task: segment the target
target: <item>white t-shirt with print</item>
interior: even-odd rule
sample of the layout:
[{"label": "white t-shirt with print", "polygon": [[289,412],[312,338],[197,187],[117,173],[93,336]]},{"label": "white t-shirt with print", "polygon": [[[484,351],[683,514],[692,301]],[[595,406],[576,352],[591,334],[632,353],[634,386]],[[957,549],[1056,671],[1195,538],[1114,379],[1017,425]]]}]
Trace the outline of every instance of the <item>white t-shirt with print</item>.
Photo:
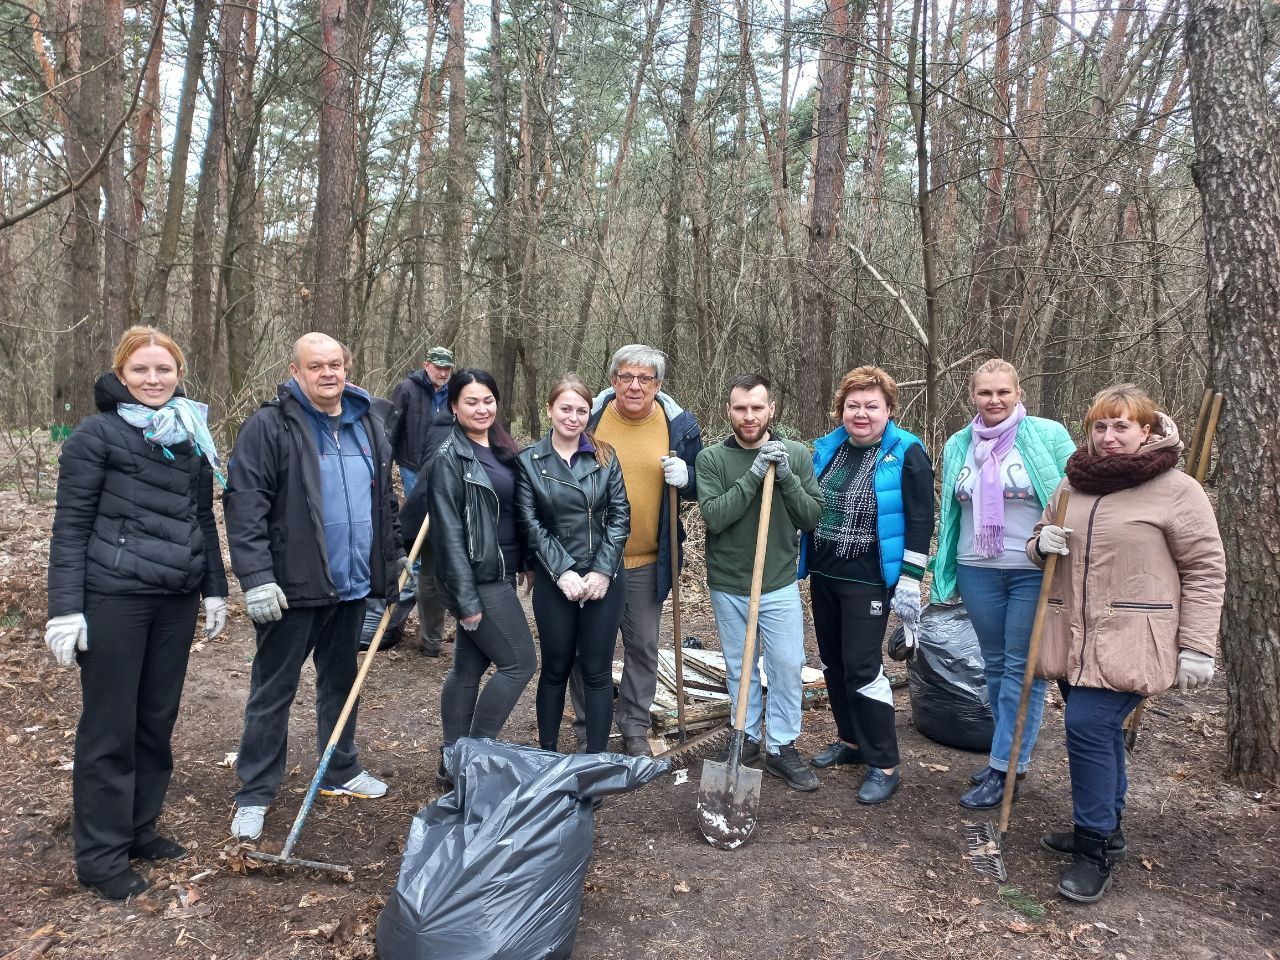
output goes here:
[{"label": "white t-shirt with print", "polygon": [[1024,460],[1016,449],[1011,449],[1001,463],[1004,505],[1004,551],[994,558],[979,556],[975,549],[974,513],[973,500],[978,478],[972,443],[955,485],[954,492],[961,508],[961,518],[957,561],[968,565],[1006,569],[1035,567],[1025,553],[1026,540],[1043,513]]}]

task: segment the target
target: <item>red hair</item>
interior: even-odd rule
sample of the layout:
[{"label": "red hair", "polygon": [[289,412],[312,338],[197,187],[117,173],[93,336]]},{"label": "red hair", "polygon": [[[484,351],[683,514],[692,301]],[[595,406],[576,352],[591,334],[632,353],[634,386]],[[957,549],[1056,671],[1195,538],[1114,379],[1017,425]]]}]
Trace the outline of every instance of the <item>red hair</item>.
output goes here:
[{"label": "red hair", "polygon": [[169,352],[176,362],[180,376],[185,371],[185,358],[181,349],[173,339],[166,334],[150,326],[135,326],[126,330],[114,348],[112,369],[119,376],[123,373],[124,367],[130,357],[137,351],[147,346],[159,346]]}]

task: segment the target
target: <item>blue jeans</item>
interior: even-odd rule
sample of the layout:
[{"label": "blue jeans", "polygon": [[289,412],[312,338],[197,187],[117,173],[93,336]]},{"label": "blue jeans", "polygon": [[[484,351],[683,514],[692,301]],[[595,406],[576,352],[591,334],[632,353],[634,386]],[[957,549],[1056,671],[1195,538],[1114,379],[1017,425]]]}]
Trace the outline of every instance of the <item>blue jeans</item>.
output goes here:
[{"label": "blue jeans", "polygon": [[[1003,569],[974,566],[961,563],[957,567],[957,585],[977,635],[985,662],[984,672],[995,726],[989,761],[991,768],[1002,772],[1008,769],[1015,723],[1027,661],[1029,644],[1042,577],[1040,569]],[[1017,762],[1018,773],[1027,771],[1042,721],[1047,681],[1034,680]]]},{"label": "blue jeans", "polygon": [[417,479],[417,472],[400,467],[400,474],[406,501],[411,494],[416,485]]},{"label": "blue jeans", "polygon": [[[782,745],[793,743],[799,735],[801,723],[802,669],[805,664],[803,633],[803,609],[796,583],[761,596],[758,620],[756,656],[763,650],[764,666],[769,681],[767,711],[763,708],[759,669],[752,669],[745,726],[746,734],[760,741],[762,720],[768,736],[765,745],[768,752],[776,754]],[[726,661],[728,689],[736,709],[743,657],[749,601],[748,597],[712,590],[711,601],[721,646]]]},{"label": "blue jeans", "polygon": [[1123,724],[1126,718],[1142,699],[1140,695],[1090,687],[1072,686],[1059,682],[1065,701],[1065,724],[1075,825],[1108,836],[1116,830],[1119,814],[1124,808],[1127,783]]}]

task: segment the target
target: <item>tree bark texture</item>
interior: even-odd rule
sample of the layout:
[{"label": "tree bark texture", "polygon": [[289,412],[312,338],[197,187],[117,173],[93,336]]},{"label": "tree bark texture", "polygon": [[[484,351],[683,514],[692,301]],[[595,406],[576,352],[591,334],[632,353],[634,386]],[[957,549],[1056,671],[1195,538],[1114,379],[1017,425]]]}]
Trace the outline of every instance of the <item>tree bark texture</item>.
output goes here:
[{"label": "tree bark texture", "polygon": [[1207,299],[1212,384],[1226,396],[1224,419],[1218,433],[1222,475],[1217,508],[1227,556],[1227,588],[1222,637],[1228,694],[1228,776],[1258,790],[1280,784],[1280,548],[1280,445],[1274,441],[1280,431],[1280,155],[1280,117],[1267,89],[1261,4],[1255,0],[1191,0],[1186,35],[1195,153],[1194,177],[1201,194],[1208,270]]},{"label": "tree bark texture", "polygon": [[443,298],[443,323],[438,339],[443,345],[453,346],[461,330],[464,309],[462,263],[465,254],[463,233],[464,209],[470,197],[467,180],[466,137],[465,45],[464,0],[448,0],[448,29],[444,66],[449,89],[447,104],[448,120],[448,152],[446,164],[446,182],[441,224],[441,275]]},{"label": "tree bark texture", "polygon": [[167,312],[168,281],[176,260],[185,199],[187,169],[195,104],[199,88],[213,0],[194,0],[183,79],[180,92],[165,211],[157,255],[144,298],[143,317],[149,323],[162,322]]},{"label": "tree bark texture", "polygon": [[799,349],[800,368],[811,378],[811,387],[800,394],[800,422],[807,435],[818,435],[829,422],[828,406],[832,396],[831,345],[837,307],[834,296],[835,240],[841,224],[849,135],[849,102],[854,56],[850,35],[850,0],[828,0],[824,25],[826,34],[819,74],[819,105],[814,127],[817,140],[808,224],[808,258]]},{"label": "tree bark texture", "polygon": [[[94,412],[93,383],[107,358],[105,338],[101,333],[100,204],[101,173],[71,195],[70,215],[63,229],[62,241],[66,249],[58,311],[59,325],[66,332],[55,353],[52,396],[54,423],[73,427],[80,419]],[[79,4],[63,0],[55,26],[62,34],[63,46],[59,64],[60,80],[69,91],[65,112],[64,145],[68,178],[74,183],[90,170],[94,159],[100,154],[105,136],[102,65],[106,53],[101,4]]]},{"label": "tree bark texture", "polygon": [[352,215],[352,193],[354,171],[353,82],[351,45],[349,41],[348,0],[322,0],[320,5],[323,58],[320,77],[320,110],[315,221],[316,227],[316,261],[315,280],[311,293],[313,312],[312,328],[341,340],[346,337],[348,236]]}]

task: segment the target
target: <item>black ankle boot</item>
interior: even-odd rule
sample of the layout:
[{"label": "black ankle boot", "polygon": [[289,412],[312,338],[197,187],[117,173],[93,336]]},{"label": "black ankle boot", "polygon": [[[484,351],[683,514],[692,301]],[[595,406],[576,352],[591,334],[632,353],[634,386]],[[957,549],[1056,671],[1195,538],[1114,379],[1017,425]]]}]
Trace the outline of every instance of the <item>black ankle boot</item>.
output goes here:
[{"label": "black ankle boot", "polygon": [[105,899],[115,901],[122,901],[131,896],[142,894],[151,884],[130,867],[113,876],[99,881],[79,881],[85,886],[93,890]]},{"label": "black ankle boot", "polygon": [[[1044,834],[1040,839],[1040,844],[1043,849],[1059,855],[1070,856],[1075,853],[1075,831],[1063,831]],[[1113,863],[1118,863],[1127,857],[1127,843],[1121,824],[1119,815],[1117,815],[1117,826],[1107,842],[1106,851],[1108,859]]]},{"label": "black ankle boot", "polygon": [[1058,885],[1058,892],[1068,899],[1083,903],[1093,903],[1099,901],[1112,883],[1111,863],[1106,852],[1108,836],[1077,826],[1074,833],[1075,848],[1071,867],[1063,874]]}]

